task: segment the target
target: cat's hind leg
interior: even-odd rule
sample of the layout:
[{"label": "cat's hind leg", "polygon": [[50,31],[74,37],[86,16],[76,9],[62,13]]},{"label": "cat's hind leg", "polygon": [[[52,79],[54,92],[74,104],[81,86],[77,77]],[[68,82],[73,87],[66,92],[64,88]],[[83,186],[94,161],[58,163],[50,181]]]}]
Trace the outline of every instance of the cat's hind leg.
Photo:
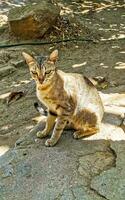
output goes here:
[{"label": "cat's hind leg", "polygon": [[81,138],[83,137],[90,136],[97,133],[99,130],[100,119],[99,119],[98,115],[95,115],[97,114],[88,109],[84,109],[82,110],[78,113],[77,114],[74,118],[74,123],[76,131],[75,133],[74,131],[74,135],[73,135],[75,139]]},{"label": "cat's hind leg", "polygon": [[93,128],[89,128],[85,130],[84,129],[82,130],[78,130],[74,132],[73,136],[76,140],[77,139],[84,137],[87,137],[97,133],[99,129],[95,127],[91,127]]}]

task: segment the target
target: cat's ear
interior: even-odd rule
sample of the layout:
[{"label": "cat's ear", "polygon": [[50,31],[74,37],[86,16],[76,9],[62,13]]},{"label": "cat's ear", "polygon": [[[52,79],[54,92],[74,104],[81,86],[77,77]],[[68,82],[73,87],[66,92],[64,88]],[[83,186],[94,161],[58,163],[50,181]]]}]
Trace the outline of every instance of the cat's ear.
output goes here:
[{"label": "cat's ear", "polygon": [[35,61],[33,57],[30,55],[24,52],[22,52],[22,54],[25,59],[27,64],[29,65],[30,63]]},{"label": "cat's ear", "polygon": [[50,61],[55,63],[57,61],[58,57],[58,50],[55,50],[50,54],[49,59]]}]

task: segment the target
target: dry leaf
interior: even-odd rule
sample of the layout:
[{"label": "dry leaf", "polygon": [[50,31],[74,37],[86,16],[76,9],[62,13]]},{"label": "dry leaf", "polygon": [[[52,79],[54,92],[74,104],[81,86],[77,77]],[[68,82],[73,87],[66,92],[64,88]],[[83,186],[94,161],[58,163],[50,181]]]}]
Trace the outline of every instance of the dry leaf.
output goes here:
[{"label": "dry leaf", "polygon": [[20,98],[24,96],[24,92],[20,91],[18,92],[11,92],[7,99],[7,105],[9,105],[11,101],[15,100],[16,101],[20,99]]}]

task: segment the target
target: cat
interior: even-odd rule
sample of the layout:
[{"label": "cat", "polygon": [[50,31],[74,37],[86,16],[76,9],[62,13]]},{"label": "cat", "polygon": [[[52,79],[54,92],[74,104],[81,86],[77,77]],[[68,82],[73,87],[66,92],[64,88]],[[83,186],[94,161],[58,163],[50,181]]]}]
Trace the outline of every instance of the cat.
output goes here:
[{"label": "cat", "polygon": [[92,135],[97,133],[99,130],[102,118],[103,118],[104,110],[102,102],[97,90],[90,80],[86,77],[83,77],[83,75],[75,73],[66,73],[62,71],[57,69],[56,62],[58,58],[58,50],[54,50],[48,57],[40,56],[36,58],[32,56],[25,52],[22,53],[29,67],[31,77],[35,80],[36,84],[36,93],[38,98],[45,106],[48,110],[48,114],[45,129],[36,133],[38,138],[43,138],[49,135],[50,132],[53,128],[53,131],[50,139],[47,139],[45,143],[46,146],[54,146],[58,141],[64,129],[67,125],[75,130],[73,136],[77,139],[83,137]]}]

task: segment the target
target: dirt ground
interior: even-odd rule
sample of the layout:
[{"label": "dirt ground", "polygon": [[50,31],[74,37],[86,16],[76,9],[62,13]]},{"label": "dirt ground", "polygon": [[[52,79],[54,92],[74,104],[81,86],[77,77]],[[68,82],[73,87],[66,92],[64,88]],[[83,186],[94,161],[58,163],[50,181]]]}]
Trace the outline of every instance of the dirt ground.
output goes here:
[{"label": "dirt ground", "polygon": [[[38,102],[35,92],[35,85],[31,78],[27,67],[21,55],[22,51],[34,52],[36,54],[42,54],[46,55],[52,51],[52,49],[58,49],[59,53],[58,68],[67,72],[74,72],[81,73],[93,80],[99,91],[105,107],[105,114],[100,134],[96,135],[84,140],[84,143],[90,154],[91,144],[96,140],[105,140],[106,142],[113,141],[125,141],[124,124],[125,102],[125,20],[125,1],[110,1],[104,0],[84,1],[80,0],[74,1],[69,0],[65,1],[61,0],[62,1],[52,1],[60,6],[64,15],[69,17],[73,17],[79,22],[81,31],[79,36],[92,39],[94,41],[78,41],[56,44],[36,46],[23,46],[7,48],[0,48],[0,131],[0,154],[4,158],[4,153],[15,146],[15,142],[19,139],[29,134],[29,131],[38,123],[33,119],[39,115],[34,107],[34,102]],[[3,0],[0,4],[0,44],[8,43],[21,42],[21,41],[8,34],[7,17],[6,17],[8,10],[14,6],[25,4],[27,1],[22,0],[16,1]],[[54,161],[63,163],[63,160],[59,161],[59,152],[65,157],[67,147],[71,148],[69,152],[72,156],[72,142],[76,150],[77,146],[73,140],[71,131],[68,138],[68,132],[65,132],[57,146],[54,150],[58,159]],[[43,197],[42,200],[55,199],[84,199],[78,196],[77,192],[80,194],[81,189],[76,188],[74,194],[70,194],[71,191],[67,191],[66,196],[67,197],[58,195],[52,198],[48,197]],[[40,154],[41,146],[39,150],[38,144],[43,146],[42,152],[40,158],[44,163],[44,159],[41,156],[45,154],[55,159],[54,154],[44,147],[45,140],[37,140],[37,155]],[[95,199],[124,199],[122,195],[113,197],[110,193],[102,192],[105,190],[99,190],[99,194],[95,193]],[[21,98],[12,100],[9,104],[7,103],[9,94],[12,92],[21,92],[25,93]],[[35,158],[34,147],[30,153],[30,161]],[[105,148],[99,144],[99,150],[103,152]],[[38,196],[33,198],[35,200],[41,199],[40,193]],[[81,156],[80,152],[81,142],[76,143],[79,144],[79,156]],[[77,154],[75,154],[74,163],[78,161],[76,161]],[[16,197],[11,199],[17,200],[22,198]],[[93,191],[99,189],[93,186]],[[32,199],[28,195],[25,199]],[[61,173],[65,176],[65,170]],[[92,199],[88,196],[87,200]],[[55,40],[59,40],[58,36]],[[113,149],[117,149],[116,145]],[[79,171],[83,176],[83,172]],[[3,196],[3,200],[7,198]],[[111,150],[108,156],[110,157]],[[72,195],[76,197],[71,198]],[[64,162],[68,165],[67,161]]]}]

